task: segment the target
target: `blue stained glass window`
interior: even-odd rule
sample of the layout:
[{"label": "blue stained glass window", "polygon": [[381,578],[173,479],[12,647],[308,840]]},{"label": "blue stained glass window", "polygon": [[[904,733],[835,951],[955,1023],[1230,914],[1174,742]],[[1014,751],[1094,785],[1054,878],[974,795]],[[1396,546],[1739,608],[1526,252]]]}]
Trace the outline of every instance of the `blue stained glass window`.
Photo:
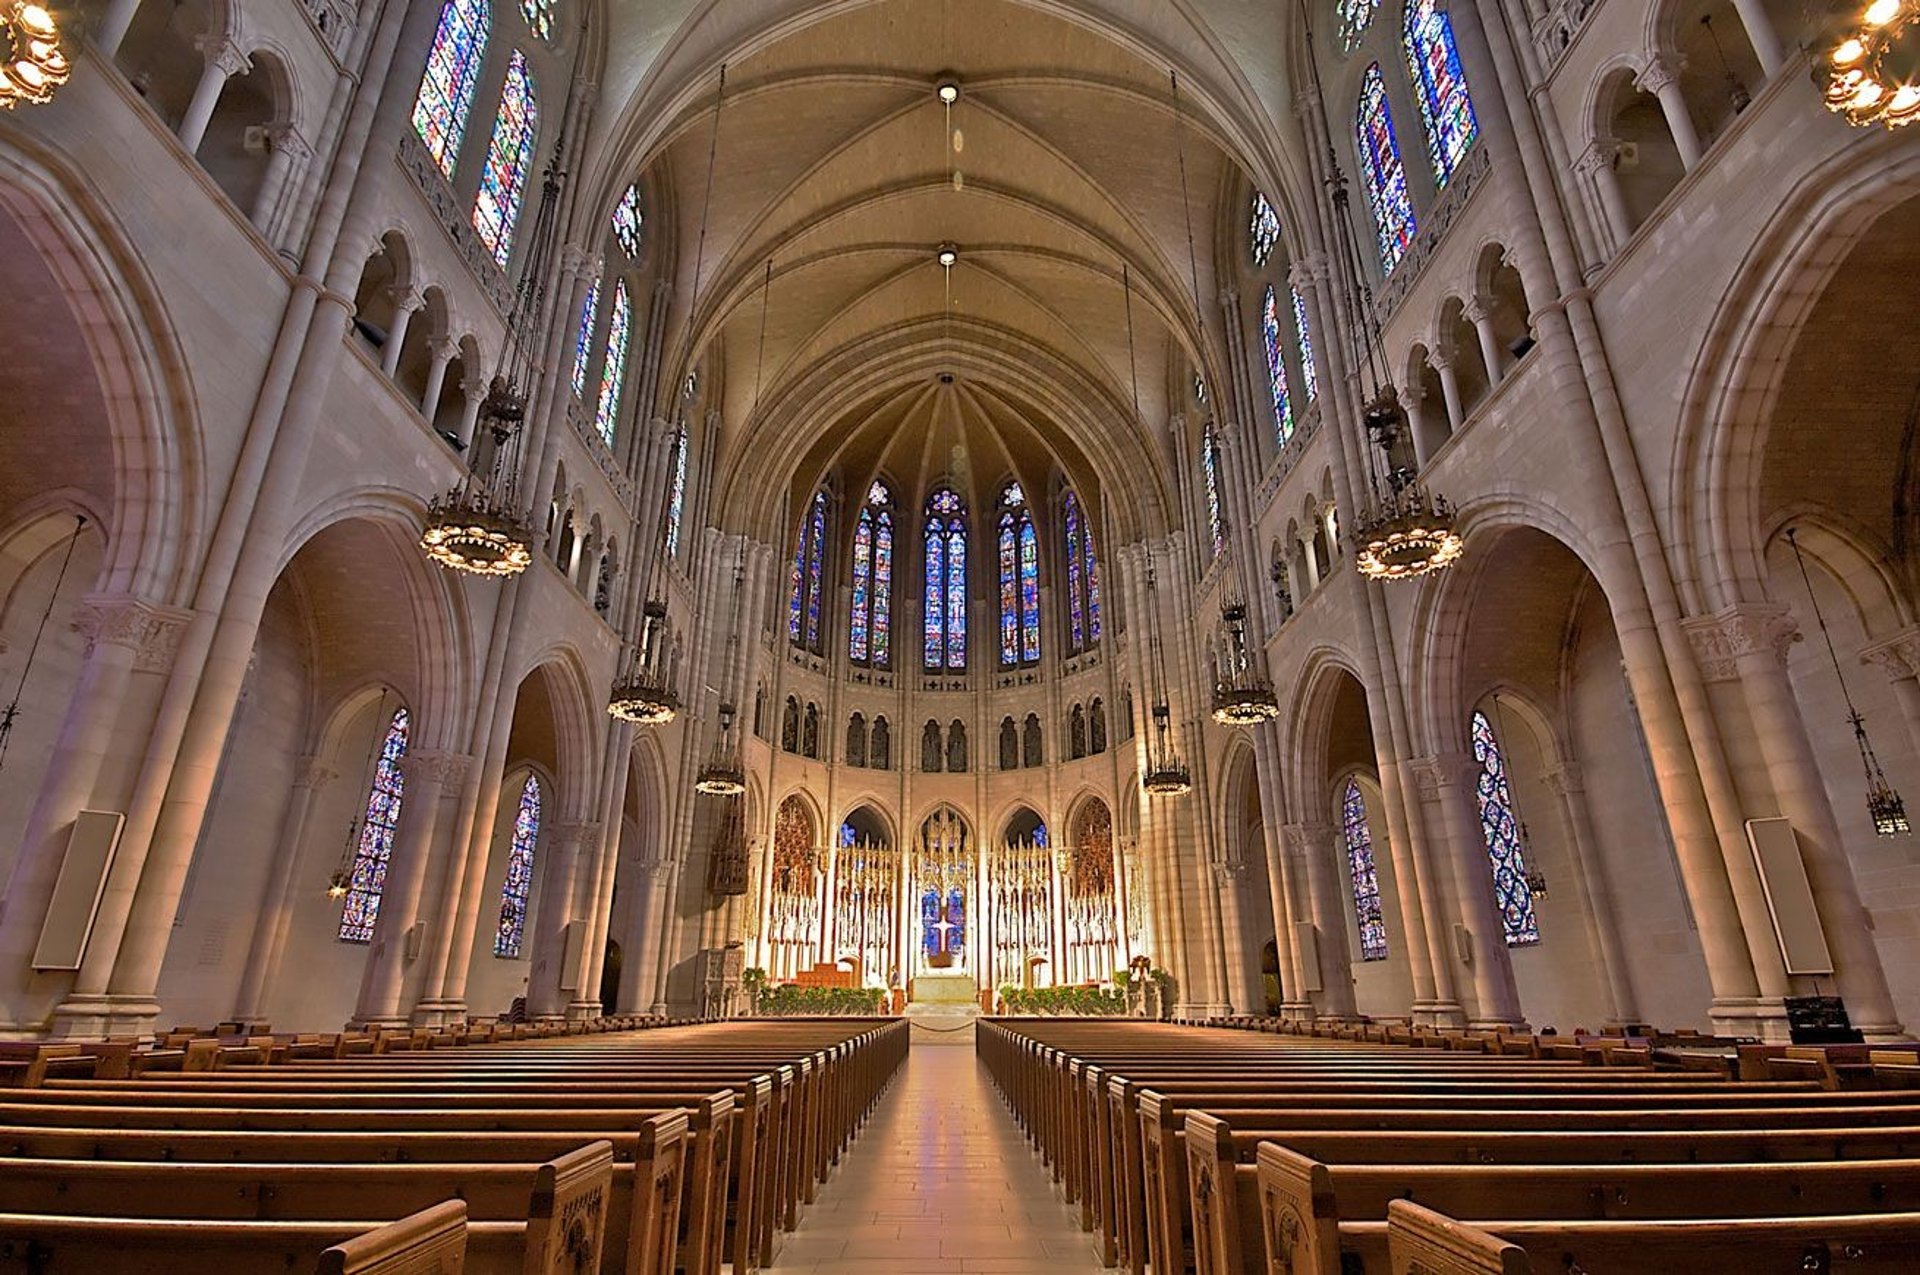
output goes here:
[{"label": "blue stained glass window", "polygon": [[611,215],[611,230],[616,241],[628,257],[635,257],[639,255],[643,242],[644,212],[641,207],[639,193],[636,186],[629,184]]},{"label": "blue stained glass window", "polygon": [[1486,713],[1476,710],[1471,719],[1472,748],[1481,770],[1476,789],[1477,802],[1492,873],[1496,905],[1500,913],[1506,944],[1511,947],[1538,943],[1540,936],[1525,859],[1525,848],[1510,789],[1506,763]]},{"label": "blue stained glass window", "polygon": [[863,510],[856,524],[853,556],[849,637],[849,658],[864,663],[869,659],[870,647],[868,624],[871,602],[871,583],[873,516],[870,510]]},{"label": "blue stained glass window", "polygon": [[1221,508],[1217,469],[1217,451],[1212,430],[1210,426],[1202,432],[1201,467],[1206,500],[1212,549],[1215,556],[1219,555],[1225,548],[1225,525]]},{"label": "blue stained glass window", "polygon": [[809,583],[807,610],[805,619],[806,643],[810,648],[818,649],[820,642],[821,593],[826,514],[826,503],[824,493],[816,493],[809,524],[809,554],[807,568]]},{"label": "blue stained glass window", "polygon": [[1342,804],[1342,826],[1363,961],[1384,960],[1390,954],[1364,799],[1356,780],[1349,778],[1344,792]]},{"label": "blue stained glass window", "polygon": [[605,358],[595,416],[596,430],[609,447],[614,446],[631,335],[631,305],[626,285],[623,279],[616,284],[610,316]]},{"label": "blue stained glass window", "polygon": [[1407,189],[1405,171],[1398,148],[1384,81],[1378,62],[1371,64],[1365,72],[1356,112],[1356,143],[1383,273],[1391,273],[1414,238],[1418,226]]},{"label": "blue stained glass window", "polygon": [[1040,650],[1037,540],[1030,511],[1019,483],[1008,483],[999,500],[1003,511],[998,522],[1001,649],[1001,664],[1007,667],[1038,662]]},{"label": "blue stained glass window", "polygon": [[1084,530],[1089,645],[1100,642],[1102,635],[1101,573],[1097,555],[1093,528],[1089,521]]},{"label": "blue stained glass window", "polygon": [[1431,0],[1410,0],[1405,11],[1403,45],[1427,137],[1429,154],[1438,186],[1445,186],[1477,136],[1477,122],[1448,15]]},{"label": "blue stained glass window", "polygon": [[1338,25],[1337,38],[1343,52],[1352,52],[1358,45],[1379,6],[1380,0],[1336,0]]},{"label": "blue stained glass window", "polygon": [[965,670],[967,641],[967,569],[966,520],[964,504],[951,488],[942,487],[929,498],[924,536],[925,550],[924,666],[929,670]]},{"label": "blue stained glass window", "polygon": [[1076,654],[1098,643],[1101,636],[1101,607],[1099,569],[1092,528],[1075,493],[1069,490],[1063,498],[1063,522],[1065,527],[1069,632],[1071,652]]},{"label": "blue stained glass window", "polygon": [[451,178],[457,161],[479,73],[484,60],[490,22],[488,0],[449,0],[442,9],[412,113],[413,126],[444,175]]},{"label": "blue stained glass window", "polygon": [[788,628],[790,642],[820,652],[820,610],[822,602],[824,546],[826,535],[827,497],[825,491],[816,491],[799,530],[793,567],[791,571]]},{"label": "blue stained glass window", "polygon": [[399,765],[407,750],[410,726],[410,713],[403,706],[391,717],[378,757],[350,871],[338,938],[350,942],[370,942],[377,921],[403,796],[404,780]]},{"label": "blue stained glass window", "polygon": [[882,509],[876,516],[874,544],[873,590],[870,628],[873,665],[882,669],[890,666],[890,615],[893,542],[893,516],[890,509]]},{"label": "blue stained glass window", "polygon": [[666,548],[669,558],[677,553],[685,502],[690,442],[684,429],[678,435],[674,458],[674,468],[669,496],[668,523],[666,537]]},{"label": "blue stained glass window", "polygon": [[518,958],[521,953],[541,817],[541,793],[537,778],[529,774],[521,793],[510,846],[493,949],[494,955],[501,958]]},{"label": "blue stained glass window", "polygon": [[483,244],[490,250],[496,263],[504,269],[511,257],[512,245],[535,147],[538,122],[538,101],[524,55],[516,49],[511,57],[471,219]]},{"label": "blue stained glass window", "polygon": [[1304,393],[1310,404],[1317,396],[1317,376],[1314,364],[1314,353],[1309,323],[1303,297],[1297,287],[1290,287],[1292,309],[1301,359],[1301,367]]},{"label": "blue stained glass window", "polygon": [[1037,536],[1030,516],[1023,518],[1020,533],[1020,583],[1022,618],[1022,660],[1027,663],[1037,662],[1040,655],[1040,634]]},{"label": "blue stained glass window", "polygon": [[1273,286],[1269,285],[1265,289],[1261,315],[1262,338],[1269,374],[1269,388],[1276,423],[1277,441],[1283,445],[1290,439],[1294,426],[1288,379],[1281,339],[1281,329],[1276,292]]},{"label": "blue stained glass window", "polygon": [[601,285],[601,280],[596,278],[592,283],[582,303],[575,345],[571,382],[572,393],[577,399],[584,396],[591,357],[592,343],[596,327]]},{"label": "blue stained glass window", "polygon": [[1262,192],[1255,191],[1252,197],[1249,219],[1249,248],[1253,266],[1257,268],[1264,265],[1270,257],[1281,236],[1281,225],[1277,214]]},{"label": "blue stained glass window", "polygon": [[1019,661],[1019,612],[1017,598],[1017,536],[1014,515],[1005,512],[999,520],[997,543],[999,575],[1000,657],[1002,665],[1013,666]]},{"label": "blue stained glass window", "polygon": [[923,892],[921,906],[923,952],[930,959],[942,952],[957,953],[964,950],[966,931],[966,895],[964,890],[955,887],[948,895],[943,918],[940,893],[936,889]]},{"label": "blue stained glass window", "polygon": [[553,34],[557,0],[520,0],[520,10],[531,31],[543,41],[551,41]]},{"label": "blue stained glass window", "polygon": [[852,571],[852,590],[849,656],[855,662],[885,669],[890,659],[889,639],[892,543],[892,494],[884,483],[876,480],[870,487],[855,529]]}]

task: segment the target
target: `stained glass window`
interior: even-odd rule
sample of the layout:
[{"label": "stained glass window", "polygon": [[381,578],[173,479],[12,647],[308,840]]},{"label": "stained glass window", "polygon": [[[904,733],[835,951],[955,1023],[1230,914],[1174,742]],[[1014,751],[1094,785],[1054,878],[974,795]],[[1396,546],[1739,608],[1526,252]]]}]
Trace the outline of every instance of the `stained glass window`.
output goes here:
[{"label": "stained glass window", "polygon": [[820,626],[823,585],[824,544],[826,539],[827,497],[825,491],[816,491],[799,531],[790,585],[788,628],[790,641],[818,653],[821,649]]},{"label": "stained glass window", "polygon": [[1343,52],[1352,52],[1359,44],[1379,5],[1380,0],[1335,0],[1338,23],[1337,39]]},{"label": "stained glass window", "polygon": [[1429,153],[1438,186],[1445,186],[1477,136],[1477,122],[1448,15],[1431,0],[1409,0],[1405,14],[1403,44],[1427,136]]},{"label": "stained glass window", "polygon": [[1290,286],[1292,308],[1301,359],[1301,367],[1304,393],[1310,404],[1317,396],[1317,376],[1314,364],[1314,353],[1309,323],[1303,297],[1298,288]]},{"label": "stained glass window", "polygon": [[609,447],[614,446],[631,335],[631,303],[626,285],[623,279],[616,284],[610,315],[605,358],[595,416],[595,423],[599,434]]},{"label": "stained glass window", "polygon": [[1342,804],[1342,825],[1360,941],[1361,959],[1366,962],[1387,959],[1389,949],[1365,803],[1357,781],[1350,777],[1344,792]]},{"label": "stained glass window", "polygon": [[1269,284],[1265,289],[1261,315],[1261,331],[1268,370],[1270,395],[1276,423],[1277,442],[1283,445],[1290,439],[1294,426],[1287,371],[1281,337],[1281,329],[1276,290]]},{"label": "stained glass window", "polygon": [[378,757],[350,871],[338,938],[343,941],[369,943],[376,925],[402,803],[404,780],[399,766],[408,746],[410,714],[403,706],[391,717]]},{"label": "stained glass window", "polygon": [[524,54],[516,49],[511,57],[473,211],[472,222],[480,238],[503,269],[509,260],[528,173],[534,154],[538,120],[537,98]]},{"label": "stained glass window", "polygon": [[1383,76],[1377,62],[1365,71],[1356,112],[1356,144],[1383,273],[1392,272],[1416,234],[1417,223],[1407,189],[1405,171],[1398,148]]},{"label": "stained glass window", "polygon": [[529,773],[521,794],[510,846],[493,949],[494,955],[501,958],[518,958],[521,953],[541,817],[541,793],[537,778]]},{"label": "stained glass window", "polygon": [[1203,433],[1201,452],[1201,467],[1206,500],[1212,549],[1216,556],[1225,549],[1225,525],[1222,513],[1217,471],[1217,449],[1210,425]]},{"label": "stained glass window", "polygon": [[1001,665],[1007,667],[1038,662],[1040,650],[1037,539],[1029,509],[1019,483],[1009,483],[1002,493],[998,533],[1000,605]]},{"label": "stained glass window", "polygon": [[1496,905],[1500,913],[1506,944],[1511,947],[1537,943],[1540,939],[1525,859],[1525,848],[1510,789],[1506,763],[1486,713],[1476,710],[1471,719],[1472,749],[1481,769],[1475,793],[1492,873]]},{"label": "stained glass window", "polygon": [[690,442],[684,429],[678,435],[674,455],[674,467],[669,495],[668,522],[666,537],[666,548],[669,558],[677,553],[685,502]]},{"label": "stained glass window", "polygon": [[576,338],[571,383],[572,394],[577,398],[584,396],[591,357],[592,343],[596,327],[601,285],[601,279],[595,278],[582,302]]},{"label": "stained glass window", "polygon": [[1249,218],[1249,248],[1253,266],[1257,268],[1265,265],[1281,237],[1281,225],[1277,214],[1262,192],[1255,191],[1252,196]]},{"label": "stained glass window", "polygon": [[557,0],[520,0],[520,10],[530,29],[541,40],[549,42],[552,38]]},{"label": "stained glass window", "polygon": [[629,184],[611,215],[611,230],[616,241],[628,257],[638,257],[643,243],[644,212],[641,207],[637,186]]},{"label": "stained glass window", "polygon": [[852,568],[852,592],[848,656],[855,662],[881,668],[890,666],[890,609],[893,521],[891,492],[883,482],[872,483],[855,528]]},{"label": "stained glass window", "polygon": [[967,569],[966,520],[964,503],[951,488],[942,487],[929,498],[924,533],[925,556],[924,593],[925,613],[924,667],[928,670],[963,670],[966,666],[967,628]]},{"label": "stained glass window", "polygon": [[1068,622],[1071,652],[1076,654],[1098,643],[1101,635],[1101,607],[1097,557],[1095,551],[1092,529],[1074,492],[1068,491],[1064,497],[1062,510],[1065,533],[1068,582]]},{"label": "stained glass window", "polygon": [[451,178],[457,161],[478,75],[484,60],[490,20],[488,0],[448,0],[440,15],[413,110],[413,126],[446,177]]}]

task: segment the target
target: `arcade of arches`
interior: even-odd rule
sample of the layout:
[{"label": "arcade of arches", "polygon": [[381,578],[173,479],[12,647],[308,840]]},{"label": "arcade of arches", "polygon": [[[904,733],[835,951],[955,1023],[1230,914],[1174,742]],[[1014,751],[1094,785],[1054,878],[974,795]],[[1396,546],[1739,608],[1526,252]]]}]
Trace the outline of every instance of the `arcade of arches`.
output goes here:
[{"label": "arcade of arches", "polygon": [[[772,978],[904,989],[929,975],[979,992],[1108,982],[1138,957],[1164,971],[1171,1010],[1574,1027],[1630,1022],[1782,1038],[1789,998],[1831,994],[1872,1039],[1920,1022],[1920,842],[1875,834],[1851,704],[1893,789],[1920,800],[1920,356],[1910,291],[1920,272],[1920,130],[1849,129],[1807,85],[1798,8],[1769,0],[1057,3],[1052,0],[359,0],[77,0],[75,74],[51,104],[0,114],[0,695],[0,1036],[76,1035],[238,1019],[287,1029],[712,1008],[719,952]],[[1380,468],[1360,408],[1386,376],[1407,410],[1390,459],[1455,504],[1463,556],[1413,582],[1363,579],[1352,536]],[[433,495],[508,465],[531,515],[533,564],[505,581],[442,572],[416,545]],[[527,425],[502,451],[481,419],[528,262],[539,266]],[[605,710],[644,628],[681,709],[667,725],[630,725]],[[1210,695],[1230,665],[1229,605],[1279,713],[1254,727],[1217,724]],[[743,793],[695,790],[715,752],[738,752]],[[1174,753],[1191,791],[1150,793],[1141,774]],[[556,251],[534,242],[550,167]]]}]

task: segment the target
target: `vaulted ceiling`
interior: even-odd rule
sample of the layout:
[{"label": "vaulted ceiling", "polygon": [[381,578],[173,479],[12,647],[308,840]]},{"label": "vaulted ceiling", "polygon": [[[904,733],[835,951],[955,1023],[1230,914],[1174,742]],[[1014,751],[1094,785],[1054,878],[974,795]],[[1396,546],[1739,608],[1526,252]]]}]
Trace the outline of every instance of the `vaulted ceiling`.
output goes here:
[{"label": "vaulted ceiling", "polygon": [[[1224,94],[1246,107],[1256,96],[1228,45],[1185,4],[1151,5],[1158,33],[1127,27],[1107,6],[985,0],[890,0],[803,6],[785,20],[764,2],[756,25],[719,3],[642,37],[618,4],[605,83],[614,94],[601,166],[615,183],[637,177],[656,204],[652,226],[670,238],[674,296],[665,356],[669,381],[690,347],[713,390],[703,407],[721,419],[713,515],[723,525],[774,535],[819,480],[833,474],[850,492],[885,474],[912,505],[938,477],[960,478],[977,502],[1007,476],[1040,493],[1058,478],[1075,483],[1122,537],[1166,529],[1179,521],[1168,418],[1193,411],[1191,368],[1219,369],[1216,240],[1239,223],[1244,147],[1217,104]],[[1280,21],[1269,6],[1213,5],[1231,19],[1276,37]],[[658,63],[630,83],[622,52],[651,39]],[[1200,90],[1183,78],[1177,107],[1169,68],[1205,67]],[[722,61],[727,79],[716,139],[714,110]],[[959,86],[950,106],[935,91],[942,82]],[[942,244],[957,250],[951,269],[936,260]],[[1196,300],[1209,333],[1196,335]]]}]

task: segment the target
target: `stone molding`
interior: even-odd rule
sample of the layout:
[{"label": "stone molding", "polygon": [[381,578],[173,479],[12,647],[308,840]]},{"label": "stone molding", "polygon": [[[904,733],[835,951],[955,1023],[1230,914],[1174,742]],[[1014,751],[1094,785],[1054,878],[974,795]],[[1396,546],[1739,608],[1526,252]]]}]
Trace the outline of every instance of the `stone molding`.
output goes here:
[{"label": "stone molding", "polygon": [[550,844],[557,849],[562,847],[585,848],[597,843],[601,825],[596,821],[572,821],[552,824],[548,834]]},{"label": "stone molding", "polygon": [[1752,603],[1735,605],[1710,616],[1695,617],[1682,622],[1703,679],[1712,682],[1736,680],[1742,659],[1770,654],[1776,661],[1784,662],[1788,648],[1802,637],[1789,607],[1779,603]]},{"label": "stone molding", "polygon": [[182,636],[194,613],[184,609],[159,607],[128,596],[95,594],[83,599],[70,627],[85,637],[85,655],[90,657],[99,643],[124,647],[134,652],[134,669],[140,672],[165,673],[172,667]]},{"label": "stone molding", "polygon": [[1482,768],[1478,760],[1468,753],[1450,753],[1410,759],[1408,763],[1422,801],[1438,801],[1450,790],[1477,781]]},{"label": "stone molding", "polygon": [[1920,626],[1911,626],[1892,637],[1865,648],[1859,654],[1861,663],[1879,666],[1892,682],[1920,676]]},{"label": "stone molding", "polygon": [[1286,823],[1282,828],[1283,836],[1289,851],[1298,854],[1323,848],[1331,843],[1335,832],[1334,826],[1327,822]]},{"label": "stone molding", "polygon": [[319,790],[339,778],[339,771],[320,758],[310,756],[302,759],[293,784],[295,788],[314,790]]},{"label": "stone molding", "polygon": [[1564,797],[1582,794],[1585,790],[1584,775],[1579,765],[1571,761],[1564,761],[1546,772],[1546,779],[1557,795]]},{"label": "stone molding", "polygon": [[437,750],[411,750],[401,758],[399,764],[404,778],[409,781],[417,781],[432,784],[443,789],[460,781],[465,775],[473,760],[470,755]]}]

